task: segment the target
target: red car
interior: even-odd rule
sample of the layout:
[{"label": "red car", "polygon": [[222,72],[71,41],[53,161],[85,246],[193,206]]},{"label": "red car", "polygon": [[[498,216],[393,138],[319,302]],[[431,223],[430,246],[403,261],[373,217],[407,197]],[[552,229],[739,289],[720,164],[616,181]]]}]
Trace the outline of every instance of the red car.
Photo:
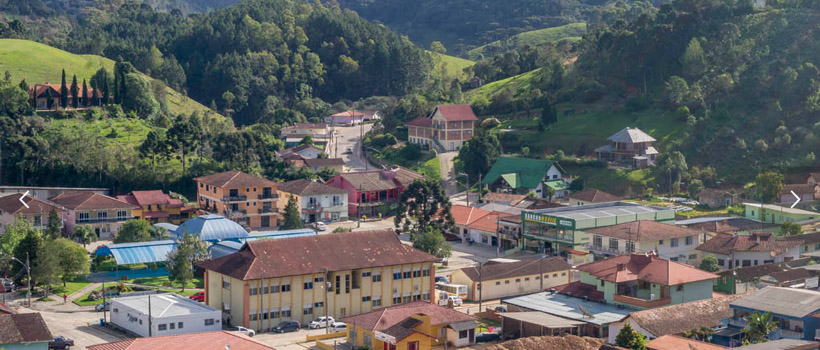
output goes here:
[{"label": "red car", "polygon": [[204,302],[205,296],[204,290],[203,292],[198,292],[190,296],[189,295],[189,299],[194,300],[200,302]]}]

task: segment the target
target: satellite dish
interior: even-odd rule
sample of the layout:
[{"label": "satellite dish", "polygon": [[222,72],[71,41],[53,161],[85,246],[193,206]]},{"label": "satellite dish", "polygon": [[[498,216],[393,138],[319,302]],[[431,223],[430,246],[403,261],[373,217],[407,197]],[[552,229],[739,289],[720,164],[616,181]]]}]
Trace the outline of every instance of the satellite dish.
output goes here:
[{"label": "satellite dish", "polygon": [[582,305],[578,305],[578,307],[581,311],[584,317],[594,318],[594,316],[585,309]]}]

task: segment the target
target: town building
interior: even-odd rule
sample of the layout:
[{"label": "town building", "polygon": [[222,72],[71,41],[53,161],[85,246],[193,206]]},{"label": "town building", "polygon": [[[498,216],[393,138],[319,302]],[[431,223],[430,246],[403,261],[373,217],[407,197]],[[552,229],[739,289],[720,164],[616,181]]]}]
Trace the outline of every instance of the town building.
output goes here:
[{"label": "town building", "polygon": [[784,206],[756,203],[743,203],[745,216],[746,218],[768,223],[779,224],[786,222],[796,222],[820,218],[820,213],[810,211],[801,209]]},{"label": "town building", "polygon": [[790,205],[796,202],[799,198],[800,202],[808,202],[816,200],[820,195],[820,186],[809,184],[785,184],[782,188],[779,194],[781,203]]},{"label": "town building", "polygon": [[277,183],[239,171],[234,170],[195,178],[197,185],[197,197],[200,214],[215,214],[225,216],[245,227],[253,230],[260,229],[267,229],[280,226],[283,218],[279,212]]},{"label": "town building", "polygon": [[48,343],[54,339],[47,325],[43,319],[40,313],[34,312],[32,313],[10,314],[0,314],[0,348],[8,350],[49,350]]},{"label": "town building", "polygon": [[711,254],[715,256],[721,269],[731,269],[735,267],[744,267],[776,262],[781,262],[800,258],[800,241],[795,240],[779,239],[770,232],[754,232],[748,235],[729,234],[721,233],[708,240],[696,248],[702,257]]},{"label": "town building", "polygon": [[359,348],[378,349],[396,349],[427,350],[447,344],[452,347],[460,347],[475,344],[475,330],[478,326],[476,322],[477,317],[449,308],[436,305],[426,301],[415,301],[407,304],[390,306],[365,313],[340,319],[348,325],[347,343]]},{"label": "town building", "polygon": [[578,206],[598,203],[613,202],[621,201],[621,198],[615,195],[597,189],[589,188],[591,189],[586,189],[566,195],[567,201],[569,206]]},{"label": "town building", "polygon": [[188,350],[192,349],[201,350],[273,350],[275,349],[238,332],[223,330],[206,332],[172,335],[154,336],[147,338],[133,338],[107,343],[88,346],[87,350],[155,350],[159,349],[166,350]]},{"label": "town building", "polygon": [[187,220],[195,216],[195,209],[193,205],[185,205],[181,199],[174,198],[160,190],[152,190],[148,191],[134,191],[125,195],[117,196],[117,199],[139,207],[139,209],[133,209],[132,212],[135,218],[143,219],[154,224],[162,222],[178,225]]},{"label": "town building", "polygon": [[17,218],[21,216],[32,225],[34,229],[43,230],[47,229],[48,219],[49,214],[53,210],[58,214],[61,220],[61,228],[63,228],[68,217],[68,210],[65,208],[55,203],[18,193],[0,193],[0,232],[5,232],[6,226],[13,222]]},{"label": "town building", "polygon": [[484,203],[493,203],[507,205],[511,206],[515,206],[527,199],[527,195],[522,194],[504,193],[498,192],[489,192],[481,197],[481,201]]},{"label": "town building", "polygon": [[173,293],[163,293],[132,296],[115,298],[111,299],[110,314],[110,323],[132,334],[142,337],[146,337],[217,331],[222,329],[220,311],[204,304]]},{"label": "town building", "polygon": [[587,323],[556,316],[547,313],[536,311],[526,311],[522,312],[513,312],[499,313],[498,315],[501,319],[503,339],[511,339],[532,337],[574,335],[578,335],[582,334],[582,329]]},{"label": "town building", "polygon": [[11,193],[20,193],[18,194],[28,193],[28,195],[42,199],[46,199],[51,198],[65,192],[94,192],[105,195],[109,195],[109,189],[105,188],[91,188],[69,187],[51,187],[29,186],[0,186],[0,194]]},{"label": "town building", "polygon": [[294,125],[281,128],[280,138],[284,141],[286,147],[294,147],[299,145],[306,136],[311,136],[314,145],[324,150],[327,148],[330,143],[332,136],[327,124],[323,123],[295,123]]},{"label": "town building", "polygon": [[697,247],[706,241],[707,237],[706,232],[655,221],[649,220],[641,220],[625,223],[586,230],[586,234],[591,235],[591,244],[588,249],[598,257],[605,257],[640,252],[653,252],[663,259],[695,265],[699,260]]},{"label": "town building", "polygon": [[365,121],[381,119],[379,111],[373,110],[349,110],[341,112],[323,118],[324,122],[329,125],[346,126],[351,126],[360,124]]},{"label": "town building", "polygon": [[740,195],[732,192],[718,189],[704,188],[698,195],[698,199],[699,203],[710,208],[721,208],[733,206],[740,201]]},{"label": "town building", "polygon": [[777,287],[767,287],[741,297],[730,304],[735,314],[729,321],[729,326],[741,329],[748,327],[748,316],[755,312],[772,314],[772,320],[777,324],[777,328],[766,337],[771,340],[775,340],[783,338],[809,340],[815,340],[820,322],[816,316],[820,309],[820,292],[811,290]]},{"label": "town building", "polygon": [[[28,88],[29,101],[33,101],[36,110],[49,110],[61,108],[72,108],[71,103],[73,96],[70,83],[66,86],[67,101],[69,105],[65,106],[61,105],[62,88],[61,84],[49,83],[47,82],[43,84],[35,84]],[[78,96],[78,108],[84,108],[92,106],[92,98],[96,93],[98,101],[103,98],[102,93],[90,87],[87,88],[88,96],[87,104],[83,95]],[[83,93],[82,86],[79,86],[79,94]]]},{"label": "town building", "polygon": [[814,286],[816,283],[816,275],[803,268],[813,259],[810,258],[803,258],[776,263],[768,263],[754,266],[742,267],[732,269],[728,269],[717,273],[719,276],[714,287],[714,291],[725,294],[742,294],[754,291],[760,288],[771,286],[796,286],[802,283],[802,287],[806,287],[812,283],[806,283],[806,279],[815,278]]},{"label": "town building", "polygon": [[468,225],[477,220],[491,213],[491,212],[479,208],[457,204],[451,206],[450,212],[454,220],[456,235],[458,235],[462,242],[472,239],[470,235],[470,231]]},{"label": "town building", "polygon": [[369,312],[378,308],[421,300],[435,300],[435,296],[431,297],[435,275],[433,263],[437,258],[402,243],[393,230],[379,230],[268,240],[249,241],[236,253],[200,263],[199,266],[205,270],[205,303],[222,311],[222,319],[229,325],[246,327],[259,331],[265,331],[286,320],[300,321],[303,325],[318,316],[328,315],[338,318]]},{"label": "town building", "polygon": [[388,170],[379,170],[343,173],[338,175],[327,181],[327,185],[345,190],[348,194],[349,217],[374,217],[391,212],[392,208],[397,204],[401,194],[414,180],[425,178],[421,174],[402,167],[395,167]]},{"label": "town building", "polygon": [[799,249],[801,256],[810,256],[806,253],[815,253],[820,251],[820,232],[810,232],[792,236],[785,236],[784,239],[788,240],[792,240],[800,242],[800,247]]},{"label": "town building", "polygon": [[659,152],[652,144],[657,140],[641,130],[637,128],[627,127],[607,138],[610,142],[610,144],[598,148],[594,151],[599,159],[618,164],[628,164],[635,169],[641,169],[652,166],[655,164]]},{"label": "town building", "polygon": [[449,277],[451,283],[468,285],[468,300],[479,300],[479,289],[481,289],[481,299],[488,300],[542,291],[546,288],[567,284],[571,282],[571,266],[563,259],[559,257],[547,257],[547,258],[524,260],[513,262],[498,262],[490,261],[479,266],[467,267],[454,271]]},{"label": "town building", "polygon": [[309,169],[314,172],[319,172],[325,170],[331,170],[336,173],[340,173],[344,172],[345,161],[341,158],[318,158],[312,159],[308,158],[303,161],[305,166]]},{"label": "town building", "polygon": [[320,148],[313,145],[308,144],[304,144],[289,148],[277,153],[277,159],[283,161],[291,159],[298,159],[302,160],[309,159],[314,159],[319,158],[322,153],[324,153],[324,150]]},{"label": "town building", "polygon": [[665,335],[650,341],[646,345],[647,350],[683,350],[687,349],[706,350],[723,350],[727,349],[723,346],[674,335]]},{"label": "town building", "polygon": [[428,150],[436,149],[441,152],[456,151],[463,147],[464,143],[472,138],[474,129],[478,120],[469,104],[460,105],[437,105],[432,113],[426,117],[420,117],[406,123],[408,130],[408,142],[421,145],[423,149]]},{"label": "town building", "polygon": [[513,193],[526,195],[533,192],[537,198],[548,198],[545,192],[545,185],[553,188],[555,194],[551,198],[562,198],[569,193],[569,179],[562,176],[564,172],[556,162],[550,160],[508,157],[501,156],[496,161],[488,172],[482,179],[482,184],[488,186],[491,192]]},{"label": "town building", "polygon": [[820,184],[820,173],[816,172],[813,172],[808,174],[805,178],[805,182],[808,184],[815,185]]},{"label": "town building", "polygon": [[710,238],[719,233],[727,233],[732,234],[747,235],[753,232],[771,232],[780,229],[779,225],[738,217],[706,217],[676,221],[675,224],[684,226],[688,228],[710,233]]},{"label": "town building", "polygon": [[302,221],[309,223],[320,221],[329,222],[344,221],[348,220],[348,196],[345,190],[318,182],[305,179],[300,179],[279,184],[278,188],[279,196],[283,207],[287,202],[290,196],[296,196],[296,200],[300,207]]},{"label": "town building", "polygon": [[102,239],[111,239],[115,236],[125,222],[134,218],[133,211],[140,207],[105,195],[94,192],[65,192],[49,199],[55,203],[69,210],[65,220],[66,232],[69,236],[74,233],[74,228],[78,225],[90,225],[98,237]]}]

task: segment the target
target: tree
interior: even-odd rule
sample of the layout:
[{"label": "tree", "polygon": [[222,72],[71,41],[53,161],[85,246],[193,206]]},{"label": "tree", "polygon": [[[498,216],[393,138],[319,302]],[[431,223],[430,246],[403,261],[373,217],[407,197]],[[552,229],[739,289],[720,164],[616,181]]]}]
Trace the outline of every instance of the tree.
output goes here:
[{"label": "tree", "polygon": [[82,100],[81,102],[82,106],[86,107],[90,105],[89,96],[89,92],[87,84],[85,79],[83,79],[82,88]]},{"label": "tree", "polygon": [[784,222],[781,226],[780,230],[782,235],[789,236],[798,235],[802,234],[802,226],[799,224],[792,222]]},{"label": "tree", "polygon": [[542,107],[541,117],[539,121],[539,129],[542,131],[546,130],[549,126],[557,122],[558,120],[557,112],[554,105],[550,101],[549,99],[545,98]]},{"label": "tree", "polygon": [[697,38],[692,38],[689,43],[681,58],[681,62],[684,72],[687,77],[694,78],[698,77],[702,74],[706,67],[705,54],[699,41]]},{"label": "tree", "polygon": [[765,203],[770,203],[778,198],[779,194],[783,187],[784,178],[782,174],[772,171],[767,171],[757,175],[754,183],[755,185],[755,193],[760,200]]},{"label": "tree", "polygon": [[765,342],[767,341],[766,336],[778,327],[777,323],[773,321],[771,312],[761,313],[756,311],[747,316],[748,326],[742,330],[746,337],[746,339],[752,344]]},{"label": "tree", "polygon": [[0,238],[0,253],[5,256],[14,256],[16,248],[21,240],[31,231],[35,231],[30,221],[29,221],[21,214],[8,224],[6,225],[4,233]]},{"label": "tree", "polygon": [[620,331],[616,336],[616,340],[615,345],[622,347],[627,348],[634,350],[646,350],[647,339],[639,332],[634,330],[629,323],[626,323]]},{"label": "tree", "polygon": [[685,101],[687,96],[689,93],[689,87],[687,83],[683,78],[677,76],[673,76],[665,83],[665,88],[668,102],[672,105],[675,106],[679,105]]},{"label": "tree", "polygon": [[164,156],[167,152],[167,142],[163,133],[159,130],[151,130],[146,136],[146,138],[138,148],[138,150],[143,157],[150,156],[151,160],[152,169],[155,168],[155,160],[157,155]]},{"label": "tree", "polygon": [[152,226],[148,221],[141,219],[134,219],[126,222],[121,228],[117,235],[114,239],[114,243],[120,243],[141,242],[150,241],[151,239]]},{"label": "tree", "polygon": [[62,80],[60,90],[60,107],[65,109],[68,105],[68,90],[66,80],[66,73],[64,68],[62,71]]},{"label": "tree", "polygon": [[169,231],[164,227],[158,226],[153,226],[152,228],[151,235],[151,239],[155,241],[169,239],[170,235]]},{"label": "tree", "polygon": [[437,53],[441,54],[445,54],[447,51],[444,45],[439,41],[433,41],[430,46],[430,50]]},{"label": "tree", "polygon": [[584,189],[584,182],[583,178],[579,177],[576,177],[570,184],[569,189],[572,191],[580,191]]},{"label": "tree", "polygon": [[715,272],[720,271],[720,267],[716,258],[713,254],[709,254],[703,258],[698,266],[698,268],[704,271],[711,272]]},{"label": "tree", "polygon": [[62,220],[54,207],[50,210],[47,221],[46,235],[50,238],[56,238],[61,236],[61,231],[63,224]]},{"label": "tree", "polygon": [[313,145],[314,143],[313,137],[310,135],[306,135],[300,140],[299,145]]},{"label": "tree", "polygon": [[167,143],[172,147],[180,151],[182,159],[182,166],[183,174],[186,174],[186,155],[194,151],[198,145],[200,140],[199,136],[203,131],[200,124],[192,122],[195,117],[193,114],[189,117],[180,114],[175,120],[174,125],[166,132]]},{"label": "tree", "polygon": [[401,195],[394,219],[395,227],[403,232],[409,232],[412,236],[428,230],[431,225],[434,230],[446,232],[454,227],[454,220],[450,211],[451,204],[444,192],[439,181],[424,178],[414,180]]},{"label": "tree", "polygon": [[71,97],[72,97],[71,102],[71,106],[74,108],[78,108],[79,104],[79,89],[77,79],[75,74],[72,79],[72,82],[70,87]]},{"label": "tree", "polygon": [[668,189],[670,193],[678,193],[680,190],[680,183],[684,175],[688,175],[688,166],[684,155],[678,151],[674,151],[663,155],[658,160],[659,165],[656,170],[656,178],[660,179],[660,183],[665,185]]},{"label": "tree", "polygon": [[684,337],[693,339],[705,342],[709,340],[709,337],[715,333],[714,329],[709,327],[700,327],[683,333]]},{"label": "tree", "polygon": [[75,226],[74,233],[72,237],[83,245],[85,249],[86,245],[96,241],[97,240],[97,236],[94,232],[93,228],[89,225],[78,225],[80,226]]},{"label": "tree", "polygon": [[551,202],[556,193],[554,189],[546,184],[544,184],[546,183],[542,184],[543,190],[543,196],[547,198]]},{"label": "tree", "polygon": [[473,182],[478,179],[479,174],[484,174],[488,172],[492,165],[498,158],[502,152],[501,144],[496,136],[486,131],[479,130],[473,138],[466,142],[464,146],[459,150],[458,159],[463,167],[463,171],[467,174]]},{"label": "tree", "polygon": [[691,180],[687,188],[689,195],[693,198],[697,198],[700,192],[704,189],[704,184],[702,183],[704,182],[699,179],[695,179]]},{"label": "tree", "polygon": [[67,281],[74,280],[77,276],[87,274],[89,270],[88,253],[86,249],[75,243],[65,238],[57,238],[57,239],[46,241],[43,246],[43,253],[39,256],[43,257],[47,256],[56,258],[59,277],[65,287]]},{"label": "tree", "polygon": [[284,220],[284,230],[299,229],[304,227],[304,224],[301,218],[300,207],[297,201],[296,197],[291,195],[288,199],[288,201],[285,207]]},{"label": "tree", "polygon": [[[41,231],[32,229],[25,233],[27,234],[20,241],[14,250],[13,256],[21,261],[25,262],[27,257],[29,259],[31,268],[33,272],[39,263],[38,254],[40,252],[43,241]],[[20,271],[24,271],[24,265],[17,261],[14,262],[15,270]],[[35,277],[32,277],[32,284],[34,284]]]},{"label": "tree", "polygon": [[166,265],[169,275],[169,281],[177,283],[182,286],[182,291],[184,291],[187,284],[193,280],[194,274],[194,267],[197,262],[207,259],[207,245],[196,235],[183,233],[182,237],[179,241],[175,249],[167,255]]},{"label": "tree", "polygon": [[413,247],[422,251],[426,252],[439,258],[447,258],[451,256],[453,247],[449,242],[448,243],[440,230],[427,227],[422,233],[417,236],[413,243]]}]

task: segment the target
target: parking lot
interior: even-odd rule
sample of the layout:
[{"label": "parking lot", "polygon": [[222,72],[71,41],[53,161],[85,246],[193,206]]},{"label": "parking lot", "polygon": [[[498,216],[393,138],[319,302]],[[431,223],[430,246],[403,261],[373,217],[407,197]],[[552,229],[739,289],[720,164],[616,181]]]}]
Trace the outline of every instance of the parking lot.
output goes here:
[{"label": "parking lot", "polygon": [[[291,350],[318,349],[315,345],[315,341],[306,342],[306,336],[311,335],[316,335],[325,334],[325,329],[315,329],[311,330],[305,329],[300,329],[299,331],[286,333],[275,333],[271,332],[261,333],[257,333],[254,337],[254,339],[272,347],[278,350]],[[326,343],[333,343],[333,339],[323,341]],[[337,338],[338,342],[343,342],[345,338]]]}]

